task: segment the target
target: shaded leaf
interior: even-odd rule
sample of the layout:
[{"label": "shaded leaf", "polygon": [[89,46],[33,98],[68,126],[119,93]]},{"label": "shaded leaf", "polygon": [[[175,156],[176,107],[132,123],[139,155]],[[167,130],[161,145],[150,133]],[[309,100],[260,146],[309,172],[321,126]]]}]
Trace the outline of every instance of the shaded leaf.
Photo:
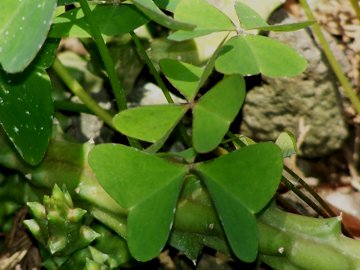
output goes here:
[{"label": "shaded leaf", "polygon": [[295,50],[280,42],[263,36],[248,35],[244,36],[236,36],[227,41],[223,47],[215,64],[215,68],[220,72],[227,74],[232,74],[237,73],[246,76],[253,75],[261,73],[270,77],[275,77],[294,76],[299,74],[304,71],[307,66],[307,60],[298,53]]},{"label": "shaded leaf", "polygon": [[159,63],[162,71],[166,77],[171,83],[174,87],[182,93],[186,99],[190,101],[194,99],[194,98],[197,93],[199,81],[203,73],[203,69],[199,67],[183,62],[175,60],[167,59],[162,59]]},{"label": "shaded leaf", "polygon": [[0,3],[1,16],[0,14],[0,62],[4,70],[9,73],[14,73],[23,71],[35,57],[41,48],[45,40],[52,21],[52,19],[56,6],[56,0],[39,0],[35,3],[31,0],[14,1],[12,0],[2,0]]},{"label": "shaded leaf", "polygon": [[256,223],[254,214],[260,211],[268,203],[275,193],[281,178],[283,162],[280,149],[274,143],[262,143],[248,146],[235,151],[211,161],[197,165],[197,169],[201,174],[205,183],[208,188],[225,231],[227,238],[234,253],[241,259],[248,262],[252,261],[256,258],[258,245]]},{"label": "shaded leaf", "polygon": [[180,120],[186,111],[188,107],[172,104],[165,105],[155,105],[138,107],[131,109],[125,110],[119,113],[114,117],[113,122],[116,128],[121,132],[127,136],[154,143],[166,136],[168,136]]},{"label": "shaded leaf", "polygon": [[51,95],[51,84],[48,75],[43,71],[35,69],[31,72],[12,75],[9,75],[0,70],[0,121],[4,129],[23,159],[31,165],[37,165],[44,157],[50,139],[52,127],[53,103]]},{"label": "shaded leaf", "polygon": [[195,27],[187,22],[181,22],[181,20],[174,19],[170,17],[163,13],[155,3],[151,0],[131,0],[139,10],[140,10],[151,19],[156,22],[170,29],[177,30],[190,30],[194,28]]},{"label": "shaded leaf", "polygon": [[178,4],[173,17],[177,20],[189,23],[197,27],[191,31],[180,31],[176,32],[168,37],[170,39],[179,41],[209,34],[214,32],[235,30],[237,28],[235,26],[229,18],[217,8],[210,4],[205,0],[183,0]]},{"label": "shaded leaf", "polygon": [[[92,10],[92,14],[101,32],[106,35],[120,35],[125,34],[149,22],[149,18],[132,5],[123,4],[121,5],[98,5]],[[65,37],[69,36],[76,37],[90,37],[90,31],[80,7],[66,12],[55,18],[54,23],[50,31],[49,36],[54,37]]]},{"label": "shaded leaf", "polygon": [[240,109],[245,97],[245,83],[243,78],[237,75],[233,75],[225,78],[215,86],[200,99],[193,109],[194,120],[193,121],[193,143],[195,150],[201,153],[208,152],[216,148],[223,138],[232,122]]},{"label": "shaded leaf", "polygon": [[177,200],[181,189],[181,184],[188,169],[170,163],[158,157],[123,145],[107,144],[97,145],[90,153],[89,158],[89,163],[100,183],[109,195],[122,206],[129,209],[127,236],[128,243],[131,253],[137,260],[144,261],[149,260],[157,256],[166,243],[171,228]]}]

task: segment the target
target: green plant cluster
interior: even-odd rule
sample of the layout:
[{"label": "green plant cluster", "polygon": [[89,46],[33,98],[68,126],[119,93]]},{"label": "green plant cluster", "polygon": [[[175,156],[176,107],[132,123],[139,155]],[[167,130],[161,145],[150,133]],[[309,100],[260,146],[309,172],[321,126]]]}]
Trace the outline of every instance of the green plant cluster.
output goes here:
[{"label": "green plant cluster", "polygon": [[[51,0],[23,1],[1,0],[0,7],[2,14],[0,20],[0,122],[4,131],[0,138],[0,163],[26,177],[18,184],[25,188],[20,203],[27,203],[33,218],[24,222],[39,243],[44,265],[47,269],[114,269],[136,261],[145,262],[157,257],[166,245],[174,246],[192,260],[196,260],[205,245],[245,262],[254,262],[257,258],[278,269],[317,269],[320,260],[322,269],[336,269],[340,265],[347,265],[349,269],[359,267],[358,242],[341,236],[339,219],[321,221],[292,215],[279,211],[271,202],[282,178],[283,159],[296,153],[295,140],[291,134],[283,132],[276,142],[255,143],[248,138],[232,134],[228,129],[240,111],[246,95],[244,76],[263,74],[270,77],[294,76],[303,72],[307,65],[306,60],[293,49],[275,40],[256,34],[260,31],[294,31],[312,25],[313,21],[284,25],[270,25],[252,9],[240,1],[234,1],[233,10],[237,17],[236,22],[205,0],[185,0],[169,1],[135,0],[113,4],[104,2],[89,4],[87,0],[71,1]],[[117,76],[114,62],[104,41],[119,36],[131,38],[170,104],[143,106],[127,109],[126,94]],[[128,145],[110,142],[96,145],[71,142],[58,130],[53,118],[58,116],[55,99],[55,84],[46,71],[50,69],[62,80],[69,90],[81,100],[86,107],[70,102],[66,103],[71,110],[92,113],[101,119],[111,128],[127,137]],[[57,50],[60,39],[68,36],[85,39],[98,49],[91,56],[101,60],[98,68],[109,82],[119,110],[113,115],[99,106],[59,60]],[[210,58],[201,66],[171,58],[161,58],[157,67],[149,57],[134,30],[150,22],[169,30],[168,39],[180,43],[202,36],[220,32],[226,34]],[[160,74],[184,97],[184,104],[175,104]],[[166,144],[175,134],[186,150],[176,152],[166,152]],[[307,246],[313,244],[325,254],[314,259]],[[10,190],[15,180],[5,175],[7,183],[1,189]],[[1,217],[10,215],[18,208],[9,205]],[[215,70],[222,77],[218,82],[208,80]],[[71,4],[72,9],[65,11],[63,6]],[[297,222],[305,227],[296,227]]]}]

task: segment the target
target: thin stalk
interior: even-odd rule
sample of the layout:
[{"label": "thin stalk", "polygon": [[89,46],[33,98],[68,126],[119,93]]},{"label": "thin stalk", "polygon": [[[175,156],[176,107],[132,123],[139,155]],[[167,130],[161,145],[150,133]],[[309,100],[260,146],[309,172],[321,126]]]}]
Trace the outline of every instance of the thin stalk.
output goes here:
[{"label": "thin stalk", "polygon": [[111,56],[107,48],[99,28],[92,15],[92,11],[91,11],[87,0],[79,0],[80,4],[85,16],[85,20],[86,20],[90,27],[91,33],[94,40],[101,56],[103,62],[108,75],[109,80],[117,103],[120,111],[127,109],[127,105],[126,101],[125,92],[121,85],[121,84],[117,76]]},{"label": "thin stalk", "polygon": [[316,212],[321,216],[324,217],[330,217],[327,213],[320,208],[310,199],[294,185],[288,180],[284,177],[283,176],[281,180],[286,187],[291,190],[300,198],[307,204]]},{"label": "thin stalk", "polygon": [[160,76],[156,69],[151,60],[147,54],[140,40],[134,32],[132,31],[130,34],[137,48],[140,55],[147,65],[150,71],[150,72],[154,77],[157,83],[161,89],[168,103],[174,103],[173,99],[172,99],[168,90]]},{"label": "thin stalk", "polygon": [[[360,100],[356,94],[350,83],[336,59],[330,48],[330,47],[323,34],[320,25],[316,23],[312,25],[312,29],[329,62],[329,63],[338,79],[344,90],[345,94],[349,99],[357,113],[360,115]],[[306,0],[299,0],[306,14],[308,19],[316,21],[315,17],[311,10],[311,9]]]},{"label": "thin stalk", "polygon": [[358,1],[359,0],[350,0],[352,6],[356,14],[359,21],[360,23],[360,7]]},{"label": "thin stalk", "polygon": [[112,122],[112,115],[100,107],[97,103],[84,89],[79,83],[79,82],[75,80],[63,64],[56,58],[52,66],[54,70],[57,74],[71,91],[84,103],[86,107],[90,110],[102,120],[109,126],[114,129],[115,129]]},{"label": "thin stalk", "polygon": [[95,114],[89,108],[82,104],[72,102],[68,101],[54,101],[54,106],[56,110],[60,110],[74,112],[78,113]]},{"label": "thin stalk", "polygon": [[[153,63],[146,52],[145,49],[140,40],[134,32],[132,32],[134,31],[130,32],[132,38],[137,48],[140,55],[148,67],[150,71],[150,72],[154,77],[157,83],[161,89],[168,103],[169,103],[173,104],[174,102],[171,96],[169,91],[165,85],[159,73],[156,69]],[[191,140],[188,134],[184,125],[180,122],[178,126],[178,130],[185,144],[189,147],[191,146]]]},{"label": "thin stalk", "polygon": [[299,176],[289,168],[286,165],[285,167],[285,171],[290,174],[293,178],[307,190],[317,201],[325,210],[329,215],[333,217],[337,216],[332,210],[326,202],[322,199],[320,195],[316,192]]}]

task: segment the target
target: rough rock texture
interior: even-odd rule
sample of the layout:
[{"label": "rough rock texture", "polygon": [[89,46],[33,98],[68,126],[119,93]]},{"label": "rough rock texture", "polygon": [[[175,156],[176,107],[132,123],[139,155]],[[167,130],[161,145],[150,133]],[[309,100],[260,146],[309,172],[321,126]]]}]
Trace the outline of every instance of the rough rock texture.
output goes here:
[{"label": "rough rock texture", "polygon": [[[311,158],[324,156],[341,147],[348,133],[339,103],[336,80],[324,57],[309,33],[304,29],[296,32],[284,33],[270,33],[270,37],[280,40],[299,51],[309,62],[309,67],[304,73],[296,77],[276,79],[264,78],[264,84],[248,92],[243,110],[243,120],[241,126],[242,133],[256,140],[275,140],[281,131],[288,130],[296,135],[300,144],[300,155]],[[288,18],[285,22],[293,21]],[[341,57],[343,62],[346,57]],[[337,53],[338,57],[342,54]],[[344,64],[346,69],[346,60]]]}]

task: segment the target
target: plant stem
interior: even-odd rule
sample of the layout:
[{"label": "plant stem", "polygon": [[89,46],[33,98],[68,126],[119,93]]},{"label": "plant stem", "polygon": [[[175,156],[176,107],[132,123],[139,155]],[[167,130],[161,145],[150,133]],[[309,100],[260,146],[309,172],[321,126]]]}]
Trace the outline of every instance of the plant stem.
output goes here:
[{"label": "plant stem", "polygon": [[140,55],[143,59],[147,65],[150,71],[150,72],[154,77],[157,83],[161,89],[168,103],[174,103],[173,99],[172,99],[168,90],[160,76],[156,69],[151,60],[147,54],[140,40],[134,32],[132,31],[130,34],[137,48]]},{"label": "plant stem", "polygon": [[309,198],[294,185],[288,180],[284,177],[283,176],[281,180],[288,189],[291,190],[300,198],[307,204],[316,212],[321,216],[324,217],[330,217],[329,215],[320,208]]},{"label": "plant stem", "polygon": [[350,0],[350,1],[355,12],[360,23],[360,8],[359,4],[357,0]]},{"label": "plant stem", "polygon": [[[143,59],[147,65],[150,71],[150,72],[154,77],[157,83],[161,89],[168,103],[174,103],[169,91],[165,85],[159,73],[156,69],[154,65],[149,57],[146,52],[140,40],[134,32],[132,32],[134,31],[130,32],[132,38],[137,48],[140,55]],[[183,123],[179,123],[178,128],[180,135],[182,138],[185,144],[189,147],[191,146],[191,140],[189,136]]]},{"label": "plant stem", "polygon": [[125,93],[117,76],[111,56],[107,48],[99,28],[93,17],[87,0],[79,0],[80,4],[85,16],[85,20],[86,20],[90,27],[92,36],[95,42],[100,54],[107,72],[108,76],[118,107],[120,111],[127,109]]},{"label": "plant stem", "polygon": [[286,165],[285,167],[284,166],[285,170],[288,173],[300,184],[312,195],[331,217],[333,217],[337,216],[332,210],[329,206],[309,185],[294,172],[289,168]]},{"label": "plant stem", "polygon": [[[316,23],[312,25],[313,31],[329,62],[334,72],[343,88],[346,95],[348,97],[357,113],[360,115],[360,100],[353,89],[349,81],[343,72],[341,67],[335,58],[326,39],[322,32],[320,25]],[[311,10],[311,9],[306,0],[299,0],[306,14],[308,19],[316,21],[315,17]]]},{"label": "plant stem", "polygon": [[61,110],[80,113],[95,114],[89,108],[82,104],[72,102],[68,101],[54,101],[54,106],[56,110]]},{"label": "plant stem", "polygon": [[89,109],[109,126],[114,129],[115,129],[112,122],[112,116],[106,111],[100,107],[97,103],[72,76],[59,60],[60,59],[56,58],[53,64],[53,68],[57,74],[63,81],[67,86]]}]

